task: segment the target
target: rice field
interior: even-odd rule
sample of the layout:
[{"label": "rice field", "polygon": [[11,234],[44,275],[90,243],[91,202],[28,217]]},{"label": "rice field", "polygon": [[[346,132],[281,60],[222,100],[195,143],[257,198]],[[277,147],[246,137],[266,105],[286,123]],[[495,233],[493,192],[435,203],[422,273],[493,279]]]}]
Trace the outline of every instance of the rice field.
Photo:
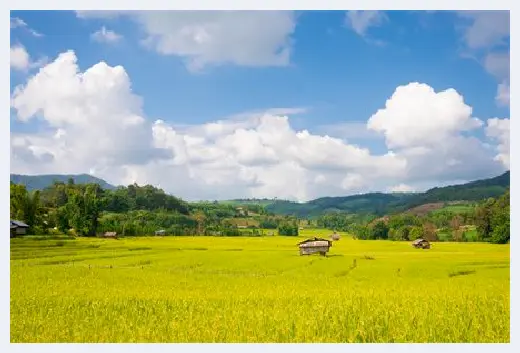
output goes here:
[{"label": "rice field", "polygon": [[11,342],[358,342],[510,342],[509,245],[495,245],[476,243],[434,243],[431,250],[415,250],[406,242],[352,240],[345,236],[333,245],[327,257],[299,255],[296,243],[305,237],[162,237],[109,239],[60,239],[28,238],[11,240],[10,280]]}]

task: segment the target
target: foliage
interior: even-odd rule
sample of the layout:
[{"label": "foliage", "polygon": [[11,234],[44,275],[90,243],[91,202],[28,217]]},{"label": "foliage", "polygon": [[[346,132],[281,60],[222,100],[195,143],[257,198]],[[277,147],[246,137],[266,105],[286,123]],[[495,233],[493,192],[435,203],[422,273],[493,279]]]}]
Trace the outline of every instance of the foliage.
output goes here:
[{"label": "foliage", "polygon": [[498,199],[489,198],[476,209],[476,222],[478,237],[482,240],[501,244],[509,242],[510,238],[510,193],[508,189],[507,192]]},{"label": "foliage", "polygon": [[281,223],[278,227],[278,233],[279,235],[292,236],[298,236],[299,228],[297,223],[293,222],[284,222],[286,223]]}]

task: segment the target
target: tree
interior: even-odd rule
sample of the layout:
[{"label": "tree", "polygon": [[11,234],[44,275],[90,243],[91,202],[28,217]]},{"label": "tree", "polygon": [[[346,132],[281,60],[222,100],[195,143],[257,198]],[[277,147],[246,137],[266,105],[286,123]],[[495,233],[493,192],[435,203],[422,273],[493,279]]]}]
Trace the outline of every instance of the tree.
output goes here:
[{"label": "tree", "polygon": [[495,203],[495,199],[491,198],[485,202],[481,205],[476,208],[475,213],[475,222],[477,231],[478,239],[484,241],[490,240],[491,233],[492,229],[491,219],[492,213],[492,209]]},{"label": "tree", "polygon": [[27,197],[27,191],[24,185],[20,185],[11,183],[10,186],[10,218],[22,221],[26,221],[26,211],[27,205],[26,207]]},{"label": "tree", "polygon": [[428,240],[429,241],[438,241],[437,230],[434,224],[430,222],[425,222],[422,230],[424,239]]},{"label": "tree", "polygon": [[450,222],[450,226],[452,233],[453,240],[458,242],[463,240],[463,233],[462,224],[463,220],[461,216],[459,215],[455,215]]},{"label": "tree", "polygon": [[372,239],[388,239],[388,235],[389,229],[387,225],[384,221],[378,221],[373,225],[372,230]]},{"label": "tree", "polygon": [[421,238],[422,238],[423,235],[423,231],[422,227],[417,226],[413,226],[410,228],[409,235],[409,240],[413,241],[414,240]]},{"label": "tree", "polygon": [[491,210],[491,232],[490,237],[491,242],[498,244],[504,244],[510,242],[510,193],[508,189],[507,192],[496,201],[493,206]]}]

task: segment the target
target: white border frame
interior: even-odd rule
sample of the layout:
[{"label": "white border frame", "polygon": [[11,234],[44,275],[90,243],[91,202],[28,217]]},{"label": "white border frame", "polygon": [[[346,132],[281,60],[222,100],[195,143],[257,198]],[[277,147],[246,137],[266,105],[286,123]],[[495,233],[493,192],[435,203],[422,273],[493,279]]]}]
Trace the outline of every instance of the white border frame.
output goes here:
[{"label": "white border frame", "polygon": [[[7,29],[11,10],[41,10],[45,9],[80,10],[163,9],[221,10],[242,9],[246,10],[261,9],[304,10],[319,9],[342,10],[348,9],[365,10],[470,10],[511,10],[511,63],[516,62],[516,35],[520,18],[516,11],[520,5],[519,1],[505,0],[362,0],[241,0],[198,0],[195,4],[191,1],[167,0],[85,0],[7,0],[0,5],[8,11],[2,11],[2,27]],[[310,352],[318,349],[330,352],[343,352],[347,350],[353,352],[382,352],[403,351],[456,352],[461,349],[477,352],[513,351],[515,346],[520,347],[519,341],[513,334],[518,328],[518,304],[511,300],[511,344],[465,344],[463,347],[457,344],[322,344],[318,348],[310,344],[283,344],[177,344],[173,346],[166,344],[148,344],[144,347],[136,344],[104,344],[96,346],[97,351],[116,351],[139,352],[145,349],[149,352],[168,351],[193,351],[206,350],[226,352],[240,352],[245,351],[256,352],[270,350],[282,352],[291,349]],[[3,287],[1,305],[1,317],[2,341],[8,351],[61,352],[90,352],[93,348],[87,344],[10,344],[10,308],[9,299],[10,293],[8,285]],[[9,164],[10,134],[8,114],[4,114],[0,130],[3,147],[0,157],[4,166]],[[0,275],[4,284],[10,283],[10,240],[4,233],[2,250],[3,254]],[[518,270],[514,256],[519,252],[514,240],[511,243],[511,298],[519,298]],[[1,56],[4,87],[2,96],[5,104],[3,112],[8,112],[10,104],[10,87],[7,89],[9,55]],[[7,224],[7,219],[9,212],[9,193],[7,171],[1,181],[3,224]],[[512,180],[511,185],[511,215],[519,209],[517,188]],[[519,71],[511,66],[511,97],[514,97],[514,83]],[[511,217],[511,229],[514,239],[518,236],[518,223]],[[1,37],[6,51],[10,37],[7,30]],[[516,100],[511,98],[510,118],[517,109]],[[511,135],[517,130],[515,118],[511,118]],[[515,165],[515,154],[511,153],[511,165]],[[511,139],[511,147],[518,144],[516,139]],[[510,147],[511,152],[519,149]]]}]

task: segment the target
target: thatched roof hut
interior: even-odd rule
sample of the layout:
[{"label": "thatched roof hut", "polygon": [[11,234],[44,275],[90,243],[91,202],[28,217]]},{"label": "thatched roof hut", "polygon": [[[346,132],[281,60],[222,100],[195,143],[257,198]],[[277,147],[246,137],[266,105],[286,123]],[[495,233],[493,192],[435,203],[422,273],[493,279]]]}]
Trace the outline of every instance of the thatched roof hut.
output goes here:
[{"label": "thatched roof hut", "polygon": [[332,241],[326,239],[316,238],[311,238],[301,242],[298,245],[300,249],[300,255],[309,255],[315,253],[319,253],[324,256],[329,250],[332,245]]},{"label": "thatched roof hut", "polygon": [[103,236],[106,238],[117,238],[117,232],[105,232]]},{"label": "thatched roof hut", "polygon": [[427,249],[431,248],[430,247],[430,243],[426,240],[421,238],[419,239],[417,239],[412,242],[412,246],[416,248]]}]

